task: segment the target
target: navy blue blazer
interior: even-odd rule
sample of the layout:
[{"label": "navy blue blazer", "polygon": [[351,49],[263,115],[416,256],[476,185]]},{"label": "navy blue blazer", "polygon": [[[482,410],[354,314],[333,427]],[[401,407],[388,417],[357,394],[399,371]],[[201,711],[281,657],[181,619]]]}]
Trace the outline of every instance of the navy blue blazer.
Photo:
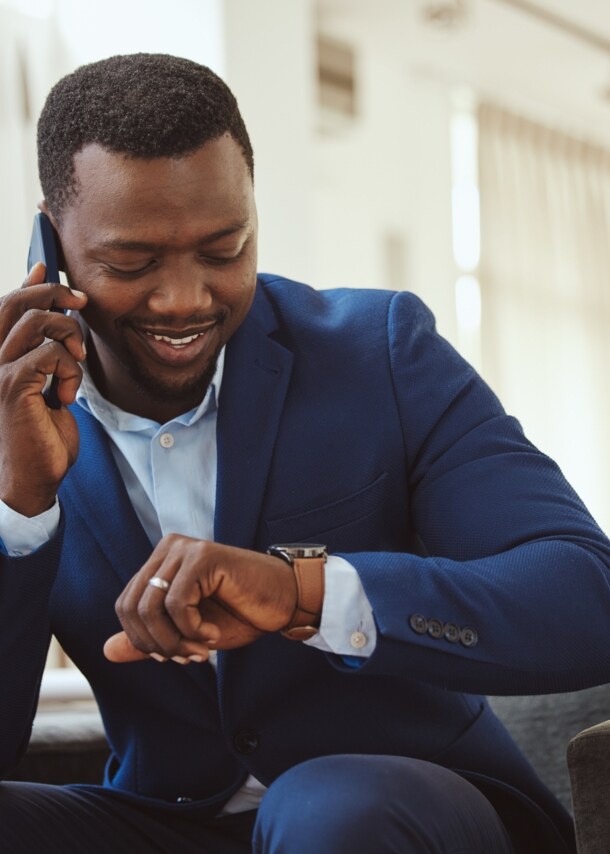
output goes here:
[{"label": "navy blue blazer", "polygon": [[392,754],[423,758],[455,769],[485,792],[509,825],[525,827],[536,852],[572,851],[570,820],[533,773],[481,695],[539,693],[583,688],[610,680],[608,630],[610,545],[554,463],[531,445],[482,380],[436,332],[430,312],[413,294],[354,290],[315,291],[280,277],[260,276],[253,308],[228,345],[217,421],[218,468],[215,537],[220,542],[262,551],[272,542],[315,541],[344,556],[356,567],[373,608],[378,634],[376,652],[359,668],[349,668],[344,660],[277,635],[267,635],[248,647],[219,654],[217,677],[209,665],[111,664],[102,655],[103,642],[119,628],[113,605],[124,585],[149,556],[151,546],[132,508],[102,430],[94,419],[75,405],[81,439],[80,455],[61,488],[62,522],[58,535],[31,556],[1,559],[0,575],[0,769],[6,775],[27,745],[50,633],[54,634],[94,687],[113,752],[104,783],[120,797],[145,799],[164,808],[216,813],[250,773],[266,784],[293,765],[312,757],[336,753]]}]

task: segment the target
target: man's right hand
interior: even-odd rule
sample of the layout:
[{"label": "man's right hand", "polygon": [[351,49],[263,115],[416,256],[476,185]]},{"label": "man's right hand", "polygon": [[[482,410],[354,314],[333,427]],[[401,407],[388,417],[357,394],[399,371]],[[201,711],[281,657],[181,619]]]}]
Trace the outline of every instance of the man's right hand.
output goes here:
[{"label": "man's right hand", "polygon": [[[0,499],[17,512],[29,517],[38,515],[52,506],[60,483],[77,456],[79,439],[76,422],[66,406],[74,401],[82,376],[79,363],[86,355],[81,329],[76,319],[49,309],[53,308],[80,310],[86,305],[86,295],[60,284],[45,284],[45,265],[36,263],[20,289],[9,293],[0,300]],[[48,408],[42,395],[47,375],[59,377],[58,396],[63,406],[57,410]]]}]

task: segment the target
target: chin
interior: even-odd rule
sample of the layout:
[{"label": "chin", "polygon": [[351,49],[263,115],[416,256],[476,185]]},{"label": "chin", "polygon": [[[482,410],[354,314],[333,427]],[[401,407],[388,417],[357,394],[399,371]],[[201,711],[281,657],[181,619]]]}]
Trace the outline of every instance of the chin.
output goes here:
[{"label": "chin", "polygon": [[186,411],[196,406],[203,400],[216,369],[216,358],[213,362],[197,373],[189,377],[183,377],[177,380],[167,379],[132,369],[132,375],[141,394],[149,400],[165,403],[172,403],[177,404],[183,402]]}]

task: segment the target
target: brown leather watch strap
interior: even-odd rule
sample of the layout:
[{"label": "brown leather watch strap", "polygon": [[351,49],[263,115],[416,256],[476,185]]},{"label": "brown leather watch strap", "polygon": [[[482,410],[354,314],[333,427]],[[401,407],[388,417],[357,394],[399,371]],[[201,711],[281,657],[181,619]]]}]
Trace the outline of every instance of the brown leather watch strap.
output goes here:
[{"label": "brown leather watch strap", "polygon": [[320,622],[324,596],[324,574],[325,556],[320,557],[294,558],[291,563],[297,586],[297,600],[295,610],[291,619],[285,628],[280,633],[291,640],[305,640],[313,636],[316,632]]}]

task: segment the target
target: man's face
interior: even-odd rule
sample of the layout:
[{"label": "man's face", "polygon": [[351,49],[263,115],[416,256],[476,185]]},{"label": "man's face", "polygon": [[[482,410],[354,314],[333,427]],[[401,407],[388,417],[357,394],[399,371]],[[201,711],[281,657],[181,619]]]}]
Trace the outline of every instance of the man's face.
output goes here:
[{"label": "man's face", "polygon": [[256,248],[257,224],[252,182],[242,152],[231,136],[224,136],[181,158],[138,159],[110,152],[97,145],[89,145],[74,157],[78,194],[65,210],[59,231],[70,283],[87,294],[88,303],[82,314],[91,331],[88,362],[95,382],[105,397],[125,410],[162,422],[199,404],[213,374],[218,353],[244,319],[252,303],[256,281]]}]

